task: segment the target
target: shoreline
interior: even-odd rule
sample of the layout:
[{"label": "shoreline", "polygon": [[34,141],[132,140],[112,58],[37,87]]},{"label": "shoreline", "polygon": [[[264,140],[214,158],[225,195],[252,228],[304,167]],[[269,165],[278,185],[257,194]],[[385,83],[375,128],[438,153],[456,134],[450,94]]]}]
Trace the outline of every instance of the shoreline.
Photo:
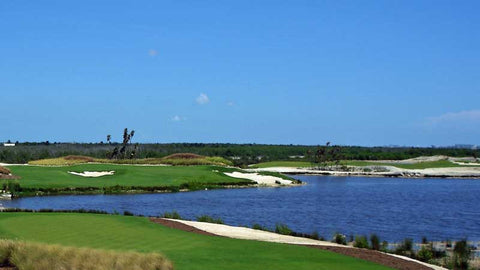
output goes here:
[{"label": "shoreline", "polygon": [[277,167],[257,168],[245,169],[250,172],[274,172],[291,175],[319,175],[344,177],[348,176],[355,177],[362,177],[407,178],[418,179],[439,178],[446,179],[444,178],[459,179],[480,179],[480,167],[461,167],[441,168],[419,169],[402,169],[391,166],[382,166],[386,171],[377,172],[373,171],[368,172],[364,171],[359,171],[358,168],[352,167],[348,167],[354,169],[351,171],[329,170],[323,170],[312,168]]},{"label": "shoreline", "polygon": [[373,262],[397,269],[404,270],[411,270],[415,269],[422,270],[426,269],[441,270],[446,270],[446,268],[422,262],[408,257],[366,249],[355,248],[355,247],[336,244],[331,242],[280,234],[243,227],[232,226],[228,225],[202,222],[162,218],[149,218],[152,222],[176,229],[212,236],[233,238],[238,239],[258,241],[280,243],[293,245],[297,245],[325,250],[356,258]]}]

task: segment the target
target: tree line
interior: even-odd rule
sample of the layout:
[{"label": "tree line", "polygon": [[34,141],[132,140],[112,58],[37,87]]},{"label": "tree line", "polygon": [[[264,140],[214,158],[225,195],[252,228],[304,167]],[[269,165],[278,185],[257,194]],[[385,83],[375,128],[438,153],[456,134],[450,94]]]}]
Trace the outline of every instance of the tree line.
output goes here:
[{"label": "tree line", "polygon": [[[129,143],[122,142],[92,143],[45,143],[19,142],[15,147],[5,147],[0,144],[0,162],[11,163],[25,163],[31,160],[60,157],[70,155],[82,155],[100,158],[108,158],[116,147],[118,154],[128,158],[133,154],[134,158],[160,158],[172,154],[185,152],[208,156],[220,156],[231,160],[237,165],[242,165],[275,160],[301,160],[310,161],[307,156],[320,150],[330,151],[335,150],[333,154],[347,160],[398,160],[412,158],[420,156],[443,155],[457,157],[472,156],[480,156],[480,150],[449,148],[394,147],[371,147],[349,146],[330,146],[325,148],[324,146],[294,145],[239,144],[221,143],[181,143],[137,144],[130,146],[133,150],[120,150]],[[322,152],[317,156],[322,161]]]}]

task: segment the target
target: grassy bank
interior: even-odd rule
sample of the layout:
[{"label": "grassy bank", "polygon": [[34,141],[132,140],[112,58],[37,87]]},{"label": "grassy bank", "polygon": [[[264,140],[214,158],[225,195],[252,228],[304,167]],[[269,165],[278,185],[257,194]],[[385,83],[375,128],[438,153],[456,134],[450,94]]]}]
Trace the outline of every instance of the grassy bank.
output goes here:
[{"label": "grassy bank", "polygon": [[339,270],[356,269],[360,270],[365,269],[380,270],[389,268],[368,262],[325,251],[304,247],[281,244],[216,237],[195,234],[169,228],[152,223],[146,218],[123,216],[68,213],[0,213],[0,237],[4,238],[70,246],[122,251],[153,252],[160,252],[165,255],[173,262],[175,269],[323,269],[335,269]]},{"label": "grassy bank", "polygon": [[[214,166],[144,166],[109,164],[83,164],[79,165],[65,166],[56,167],[34,166],[15,166],[9,167],[13,174],[21,178],[17,180],[20,186],[19,195],[46,194],[85,193],[115,193],[143,191],[145,192],[166,191],[177,191],[181,189],[190,189],[188,190],[255,184],[252,181],[243,179],[233,178],[225,175],[222,171],[229,170],[235,170]],[[115,171],[114,175],[109,175],[95,178],[85,177],[70,174],[69,172],[83,172],[86,171]]]},{"label": "grassy bank", "polygon": [[165,165],[180,166],[203,165],[231,166],[232,162],[221,157],[211,157],[185,153],[181,153],[159,158],[128,159],[111,159],[95,158],[87,156],[77,156],[73,155],[55,158],[35,160],[27,162],[31,165],[50,166],[65,166],[92,163],[115,164],[130,164],[153,165],[158,165],[162,164]]}]

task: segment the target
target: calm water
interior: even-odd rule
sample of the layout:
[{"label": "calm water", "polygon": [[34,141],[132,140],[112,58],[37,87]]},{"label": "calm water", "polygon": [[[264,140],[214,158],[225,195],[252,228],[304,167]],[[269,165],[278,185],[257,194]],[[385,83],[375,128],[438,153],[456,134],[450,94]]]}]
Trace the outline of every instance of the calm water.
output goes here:
[{"label": "calm water", "polygon": [[63,209],[76,209],[80,208],[122,212],[126,210],[143,215],[158,215],[166,211],[177,210],[184,218],[193,219],[198,215],[205,214],[222,218],[228,225],[250,225],[257,223],[273,228],[276,223],[284,223],[296,231],[303,232],[318,231],[322,236],[329,238],[337,231],[346,234],[365,234],[376,233],[381,237],[389,241],[396,241],[409,237],[419,240],[423,235],[432,240],[458,239],[465,237],[476,241],[480,240],[480,180],[374,178],[313,176],[294,176],[302,181],[307,182],[306,186],[285,188],[258,188],[202,191],[169,194],[113,195],[99,195],[32,197],[2,202],[5,207],[14,207],[34,209],[46,208]]}]

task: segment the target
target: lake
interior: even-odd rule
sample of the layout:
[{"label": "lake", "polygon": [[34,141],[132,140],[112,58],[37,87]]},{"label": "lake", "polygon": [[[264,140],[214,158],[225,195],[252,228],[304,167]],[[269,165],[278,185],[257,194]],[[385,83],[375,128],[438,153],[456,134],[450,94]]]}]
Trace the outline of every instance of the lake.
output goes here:
[{"label": "lake", "polygon": [[347,235],[376,233],[383,239],[390,241],[400,241],[408,236],[418,242],[424,235],[430,240],[460,239],[464,237],[476,241],[480,241],[480,180],[450,179],[420,179],[310,176],[298,175],[294,177],[308,183],[298,187],[230,189],[160,194],[113,195],[82,195],[38,197],[30,197],[1,202],[3,206],[33,209],[49,208],[56,209],[92,209],[123,212],[127,211],[143,215],[159,215],[167,211],[177,210],[184,218],[193,219],[197,216],[204,214],[222,218],[226,224],[251,226],[256,223],[272,228],[278,223],[286,224],[295,231],[309,233],[316,231],[329,240],[336,231]]}]

